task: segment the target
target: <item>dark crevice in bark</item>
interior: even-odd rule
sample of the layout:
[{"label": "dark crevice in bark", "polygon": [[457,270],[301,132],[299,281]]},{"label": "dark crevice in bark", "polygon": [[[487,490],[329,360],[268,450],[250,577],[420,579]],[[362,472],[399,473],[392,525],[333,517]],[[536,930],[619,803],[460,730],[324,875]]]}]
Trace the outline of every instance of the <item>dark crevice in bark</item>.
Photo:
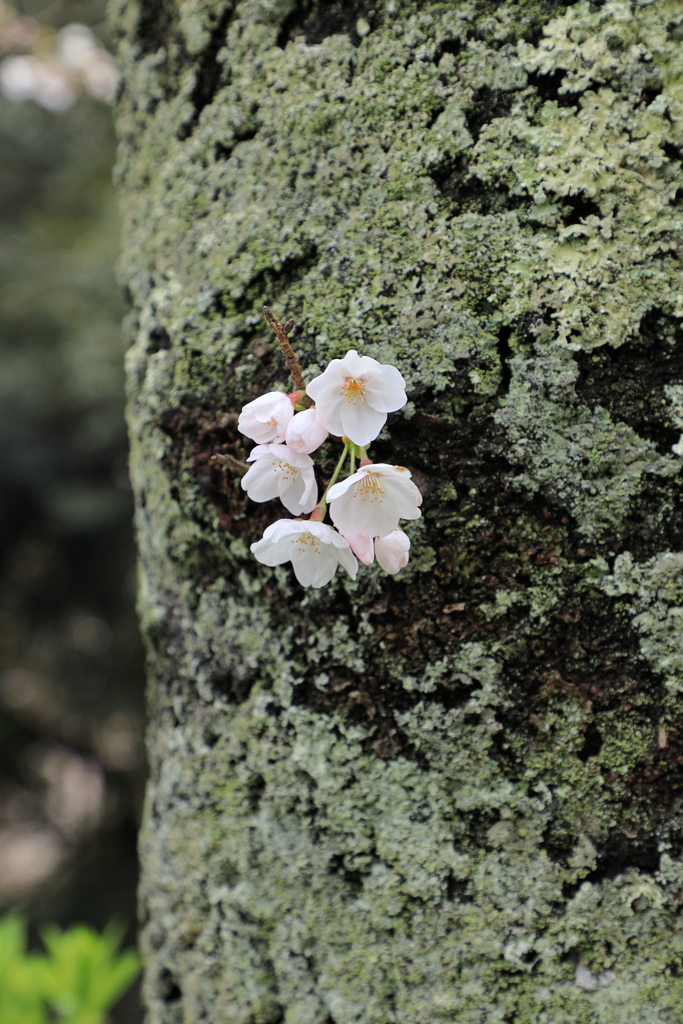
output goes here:
[{"label": "dark crevice in bark", "polygon": [[446,878],[446,896],[448,900],[457,902],[459,904],[472,903],[472,897],[469,892],[469,883],[464,880],[455,878],[450,872]]},{"label": "dark crevice in bark", "polygon": [[149,0],[140,6],[140,16],[137,28],[137,38],[141,45],[143,53],[155,52],[161,48],[168,46],[170,40],[175,34],[175,22],[173,5],[165,0]]},{"label": "dark crevice in bark", "polygon": [[321,43],[329,36],[343,33],[347,34],[355,46],[359,45],[361,38],[356,30],[358,19],[365,19],[373,27],[376,4],[362,0],[327,0],[323,3],[319,0],[304,0],[297,4],[283,22],[277,38],[277,45],[283,50],[292,39],[302,35],[306,44],[313,45]]},{"label": "dark crevice in bark", "polygon": [[330,874],[339,875],[343,880],[347,891],[345,895],[345,899],[355,899],[362,892],[363,886],[364,873],[357,869],[350,869],[346,867],[344,854],[335,854],[330,858],[329,865]]},{"label": "dark crevice in bark", "polygon": [[582,192],[577,194],[562,197],[561,205],[563,208],[563,225],[568,226],[584,222],[590,216],[595,216],[602,219],[602,212],[598,204]]},{"label": "dark crevice in bark", "polygon": [[182,991],[175,976],[169,968],[163,968],[159,976],[157,990],[160,998],[166,1003],[174,1003],[180,1001],[182,997]]},{"label": "dark crevice in bark", "polygon": [[254,813],[258,811],[262,798],[266,788],[266,782],[260,774],[255,774],[248,780],[247,787],[248,803],[250,810]]},{"label": "dark crevice in bark", "polygon": [[585,731],[584,738],[584,743],[577,755],[580,760],[585,763],[592,757],[597,757],[600,753],[602,746],[602,736],[596,724],[592,722]]},{"label": "dark crevice in bark", "polygon": [[513,328],[507,325],[500,328],[498,332],[498,337],[497,350],[500,361],[501,377],[501,382],[498,393],[500,397],[509,393],[509,388],[512,377],[512,372],[510,362],[512,356],[512,352],[510,344],[510,339],[513,333]]},{"label": "dark crevice in bark", "polygon": [[640,94],[639,103],[646,107],[650,105],[663,91],[663,87],[657,70],[653,70],[652,75],[652,81],[645,86]]},{"label": "dark crevice in bark", "polygon": [[447,39],[438,43],[436,46],[433,59],[435,64],[438,65],[445,54],[450,54],[456,57],[460,54],[463,48],[463,43],[459,40]]},{"label": "dark crevice in bark", "polygon": [[219,88],[229,82],[229,72],[225,64],[218,60],[218,56],[226,42],[227,30],[233,14],[233,3],[228,3],[211,31],[209,42],[196,64],[195,83],[190,99],[194,109],[193,117],[183,124],[177,135],[180,140],[188,138],[192,133],[204,108],[212,102]]},{"label": "dark crevice in bark", "polygon": [[294,285],[301,281],[316,264],[318,260],[318,249],[313,242],[308,241],[299,253],[285,259],[280,266],[263,269],[245,284],[243,295],[235,300],[225,298],[219,295],[214,296],[214,310],[224,316],[229,312],[244,314],[260,311],[263,304],[263,297],[268,296],[269,303],[274,304],[280,295],[286,292]]},{"label": "dark crevice in bark", "polygon": [[638,500],[637,508],[629,513],[621,529],[620,536],[613,546],[617,552],[629,551],[637,561],[644,561],[666,550],[671,551],[683,551],[683,480],[680,475],[673,477],[652,476],[644,476]]},{"label": "dark crevice in bark", "polygon": [[681,163],[683,160],[683,152],[680,147],[669,141],[660,142],[660,147],[664,152],[668,159],[673,163]]},{"label": "dark crevice in bark", "polygon": [[236,671],[228,673],[217,673],[211,677],[210,684],[215,692],[235,703],[239,703],[247,698],[255,681],[258,677],[258,670],[242,664]]},{"label": "dark crevice in bark", "polygon": [[[229,143],[216,142],[214,149],[214,158],[216,163],[224,162],[231,158],[236,144],[240,142],[249,141],[257,136],[260,127],[253,119],[253,114],[249,121],[241,126],[235,128],[233,132],[233,137]],[[221,189],[217,188],[213,196],[213,201],[217,201],[221,195]]]},{"label": "dark crevice in bark", "polygon": [[528,84],[533,87],[538,98],[543,102],[550,101],[557,103],[560,107],[576,107],[580,93],[571,92],[567,93],[559,93],[567,72],[565,68],[560,68],[553,72],[545,74],[538,72],[528,72]]},{"label": "dark crevice in bark", "polygon": [[531,197],[511,194],[508,186],[502,182],[496,184],[482,181],[477,175],[469,173],[469,160],[461,155],[453,162],[433,171],[431,175],[438,189],[453,206],[453,213],[477,213],[483,215],[517,209],[528,209],[534,204]]},{"label": "dark crevice in bark", "polygon": [[151,355],[161,350],[167,350],[171,348],[171,343],[170,336],[163,326],[158,326],[151,329],[149,333],[150,343],[147,348],[147,352]]},{"label": "dark crevice in bark", "polygon": [[645,837],[641,840],[629,841],[627,837],[619,836],[605,844],[596,844],[597,866],[576,882],[563,884],[562,893],[567,900],[573,898],[584,883],[598,884],[627,872],[636,870],[643,874],[654,874],[659,868],[661,853],[658,848],[658,839],[654,837]]},{"label": "dark crevice in bark", "polygon": [[515,96],[514,92],[492,89],[487,86],[483,86],[477,90],[466,114],[467,129],[476,143],[483,128],[497,118],[506,117],[510,114]]},{"label": "dark crevice in bark", "polygon": [[575,357],[580,369],[580,375],[575,388],[577,394],[590,408],[601,407],[607,409],[613,421],[627,423],[641,437],[652,442],[661,454],[670,453],[671,445],[677,442],[680,432],[670,420],[670,405],[663,391],[664,384],[683,383],[683,332],[675,319],[658,310],[651,310],[640,324],[640,338],[626,343],[617,349],[605,346],[597,350],[577,352]]}]

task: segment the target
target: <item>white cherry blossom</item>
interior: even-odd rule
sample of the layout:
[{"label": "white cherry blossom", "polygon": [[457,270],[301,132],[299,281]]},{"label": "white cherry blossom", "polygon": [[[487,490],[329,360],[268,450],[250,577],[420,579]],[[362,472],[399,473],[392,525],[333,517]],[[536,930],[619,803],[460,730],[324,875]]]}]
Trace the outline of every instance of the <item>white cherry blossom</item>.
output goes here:
[{"label": "white cherry blossom", "polygon": [[421,514],[418,506],[422,504],[422,496],[410,478],[411,474],[408,469],[384,464],[370,464],[360,468],[355,474],[333,485],[328,492],[327,499],[330,505],[330,515],[337,529],[345,536],[386,537],[396,529],[400,519],[418,519]]},{"label": "white cherry blossom", "polygon": [[276,391],[268,393],[253,400],[243,407],[238,419],[238,430],[246,436],[260,444],[266,444],[272,442],[278,443],[284,441],[287,427],[294,415],[294,409],[289,397],[281,392]]},{"label": "white cherry blossom", "polygon": [[328,431],[321,422],[314,407],[295,414],[287,427],[285,437],[287,445],[296,452],[303,454],[308,454],[316,450],[328,438]]},{"label": "white cherry blossom", "polygon": [[382,569],[388,573],[393,575],[406,566],[409,560],[410,540],[403,530],[398,528],[387,536],[375,538],[375,554],[378,562]]},{"label": "white cherry blossom", "polygon": [[267,528],[261,540],[252,544],[250,549],[259,562],[271,566],[279,565],[290,561],[298,581],[305,587],[321,587],[330,582],[339,564],[355,580],[358,566],[346,540],[329,525],[316,521],[278,520]]},{"label": "white cherry blossom", "polygon": [[315,402],[318,415],[321,421],[330,432],[339,436],[346,436],[363,448],[376,438],[387,419],[387,414],[403,407],[406,403],[405,382],[397,368],[389,364],[382,364],[370,357],[358,355],[357,351],[351,349],[343,359],[333,359],[325,371],[307,386],[306,392]]},{"label": "white cherry blossom", "polygon": [[253,449],[247,461],[255,463],[242,478],[241,485],[253,501],[262,502],[278,497],[289,511],[296,515],[311,512],[317,502],[318,494],[313,461],[307,454],[300,454],[283,444],[261,444]]}]

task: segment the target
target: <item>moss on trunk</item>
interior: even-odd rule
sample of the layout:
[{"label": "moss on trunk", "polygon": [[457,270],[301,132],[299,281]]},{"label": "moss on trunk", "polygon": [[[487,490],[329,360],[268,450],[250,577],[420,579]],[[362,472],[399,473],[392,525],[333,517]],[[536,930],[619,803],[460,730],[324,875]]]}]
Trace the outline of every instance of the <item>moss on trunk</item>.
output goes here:
[{"label": "moss on trunk", "polygon": [[[517,1024],[676,1024],[683,994],[682,666],[683,560],[679,439],[683,426],[683,212],[679,190],[683,115],[683,7],[673,0],[557,5],[551,2],[464,3],[177,0],[112,0],[123,66],[118,174],[126,223],[121,273],[132,299],[129,410],[141,569],[140,613],[148,644],[151,776],[142,839],[142,909],[149,1024],[364,1024],[507,1021]],[[373,567],[320,591],[303,591],[286,568],[265,569],[247,551],[278,510],[248,502],[234,477],[210,460],[217,451],[244,458],[247,449],[234,424],[242,403],[287,378],[261,313],[263,303],[298,322],[293,338],[308,377],[351,347],[398,365],[408,380],[410,401],[373,448],[376,457],[408,465],[425,494],[424,517],[410,527],[411,566],[391,580]]]}]

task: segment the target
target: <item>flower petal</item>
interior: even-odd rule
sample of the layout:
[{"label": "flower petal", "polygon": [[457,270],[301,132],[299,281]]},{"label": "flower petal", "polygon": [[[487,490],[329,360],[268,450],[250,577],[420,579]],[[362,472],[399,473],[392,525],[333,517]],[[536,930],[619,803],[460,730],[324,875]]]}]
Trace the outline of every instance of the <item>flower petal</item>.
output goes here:
[{"label": "flower petal", "polygon": [[303,545],[293,541],[291,556],[292,567],[297,578],[303,586],[321,587],[330,582],[336,572],[338,561],[330,545],[320,542],[316,545],[304,541]]},{"label": "flower petal", "polygon": [[317,502],[317,487],[314,473],[312,468],[300,468],[283,461],[280,465],[279,480],[279,497],[287,509],[295,515],[311,512]]},{"label": "flower petal", "polygon": [[366,401],[372,408],[385,413],[396,411],[404,406],[407,402],[407,398],[404,390],[387,385],[382,381],[378,381],[377,383],[373,382],[373,388],[366,388]]},{"label": "flower petal", "polygon": [[337,551],[337,556],[339,563],[353,580],[355,580],[358,572],[358,564],[349,546],[345,548],[339,548]]},{"label": "flower petal", "polygon": [[378,563],[388,573],[394,575],[409,562],[410,538],[399,528],[386,537],[377,537],[375,541],[375,550]]},{"label": "flower petal", "polygon": [[273,566],[285,563],[290,560],[290,554],[291,538],[285,538],[274,543],[267,539],[264,534],[262,539],[252,544],[250,549],[259,562],[268,566]]},{"label": "flower petal", "polygon": [[373,358],[365,356],[361,357],[356,350],[349,350],[344,358],[340,362],[343,369],[344,377],[348,377],[359,378],[361,375],[371,373],[381,365]]},{"label": "flower petal", "polygon": [[247,492],[250,499],[256,502],[263,502],[278,496],[280,480],[280,475],[277,464],[274,464],[271,458],[261,459],[249,468],[247,473],[241,479],[241,488]]},{"label": "flower petal", "polygon": [[306,394],[317,403],[323,391],[327,388],[337,388],[340,390],[344,383],[347,375],[343,369],[341,360],[335,359],[328,366],[324,372],[307,384],[306,390]]},{"label": "flower petal", "polygon": [[371,564],[374,560],[374,547],[372,538],[361,535],[345,536],[345,539],[348,543],[354,555],[363,563],[367,565]]},{"label": "flower petal", "polygon": [[386,413],[380,412],[372,408],[367,403],[344,403],[341,412],[341,422],[343,433],[355,443],[362,447],[366,446],[376,439],[386,421]]}]

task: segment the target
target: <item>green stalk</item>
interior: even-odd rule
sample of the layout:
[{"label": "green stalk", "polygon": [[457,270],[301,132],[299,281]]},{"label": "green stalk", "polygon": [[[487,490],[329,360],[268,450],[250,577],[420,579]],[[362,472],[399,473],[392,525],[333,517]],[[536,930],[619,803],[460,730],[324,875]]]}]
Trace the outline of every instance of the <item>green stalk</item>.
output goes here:
[{"label": "green stalk", "polygon": [[337,479],[345,461],[351,444],[351,441],[346,441],[342,453],[332,476],[328,484],[322,497],[310,515],[311,521],[323,521],[325,516],[327,494]]},{"label": "green stalk", "polygon": [[351,442],[347,440],[334,472],[327,486],[320,503],[324,507],[326,504],[327,493],[337,480],[344,463],[351,444]]}]

